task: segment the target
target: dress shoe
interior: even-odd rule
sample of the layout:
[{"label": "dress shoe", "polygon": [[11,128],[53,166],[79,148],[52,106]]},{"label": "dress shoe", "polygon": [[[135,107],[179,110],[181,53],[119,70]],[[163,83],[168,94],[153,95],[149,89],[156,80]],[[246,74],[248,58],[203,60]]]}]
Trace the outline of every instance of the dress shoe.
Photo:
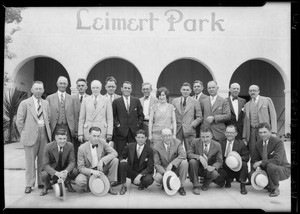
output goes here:
[{"label": "dress shoe", "polygon": [[43,189],[44,185],[38,185],[38,189]]},{"label": "dress shoe", "polygon": [[200,187],[194,187],[193,189],[193,193],[196,195],[200,195]]},{"label": "dress shoe", "polygon": [[120,195],[124,195],[126,193],[127,189],[128,188],[124,185],[123,185],[120,190]]},{"label": "dress shoe", "polygon": [[32,190],[31,187],[26,187],[25,190],[26,195],[27,194],[31,193]]},{"label": "dress shoe", "polygon": [[247,191],[244,183],[241,183],[240,186],[240,192],[242,195],[246,195],[247,193]]},{"label": "dress shoe", "polygon": [[265,189],[269,192],[273,191],[268,187],[267,186],[263,189]]},{"label": "dress shoe", "polygon": [[162,184],[161,188],[164,192],[164,186]]},{"label": "dress shoe", "polygon": [[108,193],[112,194],[113,195],[117,195],[118,193],[111,187],[110,186]]},{"label": "dress shoe", "polygon": [[43,196],[47,194],[48,188],[46,187],[44,187],[40,194],[40,196]]},{"label": "dress shoe", "polygon": [[269,196],[272,197],[276,197],[280,194],[279,189],[273,189],[275,190],[271,190]]},{"label": "dress shoe", "polygon": [[178,191],[181,196],[185,196],[186,194],[185,189],[184,191],[184,187],[180,187]]},{"label": "dress shoe", "polygon": [[76,192],[76,190],[72,187],[70,183],[66,183],[65,185],[69,193],[70,192]]},{"label": "dress shoe", "polygon": [[120,184],[116,181],[113,181],[110,183],[111,187],[115,187],[119,185]]},{"label": "dress shoe", "polygon": [[203,184],[204,178],[205,177],[200,177],[199,180],[200,184]]},{"label": "dress shoe", "polygon": [[226,181],[225,188],[231,188],[231,183],[228,181]]},{"label": "dress shoe", "polygon": [[208,190],[208,186],[204,185],[200,188],[204,191],[207,191]]},{"label": "dress shoe", "polygon": [[144,185],[140,184],[142,185],[139,185],[138,190],[143,190],[145,188]]},{"label": "dress shoe", "polygon": [[245,185],[251,185],[251,181],[249,179],[248,182],[245,183]]}]

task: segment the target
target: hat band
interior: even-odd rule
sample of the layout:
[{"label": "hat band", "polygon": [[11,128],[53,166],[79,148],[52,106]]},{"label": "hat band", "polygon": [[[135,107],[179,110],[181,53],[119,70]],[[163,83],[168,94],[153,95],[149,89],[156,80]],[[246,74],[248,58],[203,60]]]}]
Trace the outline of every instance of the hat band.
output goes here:
[{"label": "hat band", "polygon": [[172,189],[170,186],[170,180],[172,177],[173,176],[169,176],[166,181],[167,187],[169,190],[173,190]]}]

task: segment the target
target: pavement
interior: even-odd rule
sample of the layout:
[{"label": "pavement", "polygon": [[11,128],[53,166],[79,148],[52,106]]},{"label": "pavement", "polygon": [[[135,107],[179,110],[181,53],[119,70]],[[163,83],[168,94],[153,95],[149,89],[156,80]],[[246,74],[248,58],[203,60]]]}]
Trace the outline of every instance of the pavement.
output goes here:
[{"label": "pavement", "polygon": [[[147,208],[158,209],[162,208],[177,209],[260,209],[267,212],[291,212],[291,178],[280,182],[280,195],[277,197],[269,197],[267,190],[257,191],[251,186],[246,186],[248,193],[247,195],[240,195],[239,183],[233,182],[231,188],[220,188],[216,185],[212,183],[207,192],[201,191],[200,195],[194,195],[192,192],[192,183],[187,179],[185,183],[186,196],[180,196],[178,193],[173,196],[169,196],[158,186],[154,183],[149,187],[141,191],[127,179],[127,185],[128,189],[125,195],[113,195],[107,194],[101,197],[97,197],[90,192],[85,192],[74,184],[73,186],[77,193],[68,193],[65,200],[55,197],[54,190],[49,190],[47,195],[43,196],[39,196],[41,189],[34,188],[30,194],[25,194],[25,156],[23,146],[18,142],[4,145],[4,180],[5,208],[111,208],[116,209],[121,208],[126,209]],[[290,145],[290,141],[284,142],[288,160],[290,163],[291,152]],[[120,191],[120,185],[115,189]]]}]

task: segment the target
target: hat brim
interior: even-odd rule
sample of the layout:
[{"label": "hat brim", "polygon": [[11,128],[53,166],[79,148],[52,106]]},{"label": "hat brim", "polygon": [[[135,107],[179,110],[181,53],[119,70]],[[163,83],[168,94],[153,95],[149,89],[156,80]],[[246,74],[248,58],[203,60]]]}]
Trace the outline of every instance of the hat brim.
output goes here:
[{"label": "hat brim", "polygon": [[[89,187],[92,193],[97,196],[102,196],[108,193],[110,187],[110,183],[107,177],[103,174],[101,174],[100,177],[95,177],[97,176],[92,175],[89,180]],[[101,179],[104,184],[104,188],[102,192],[100,193],[94,190],[92,186],[92,184],[95,179]]]},{"label": "hat brim", "polygon": [[254,172],[253,172],[251,176],[251,185],[252,185],[254,189],[259,190],[263,190],[264,188],[265,187],[258,186],[255,181],[256,176],[260,174],[265,174],[263,175],[267,176],[267,173],[263,170],[259,170]]},{"label": "hat brim", "polygon": [[[240,171],[240,170],[242,166],[242,160],[240,154],[235,151],[231,151],[227,156],[226,158],[227,160],[227,157],[232,156],[234,156],[238,161],[238,166],[235,168],[231,168],[229,167],[231,170],[236,172]],[[226,159],[225,161],[226,162]]]},{"label": "hat brim", "polygon": [[173,176],[179,180],[178,176],[172,171],[166,171],[168,172],[164,173],[163,179],[163,183],[164,189],[166,193],[166,194],[171,195],[172,195],[176,194],[178,190],[170,190],[167,186],[167,178],[170,176],[174,177]]}]

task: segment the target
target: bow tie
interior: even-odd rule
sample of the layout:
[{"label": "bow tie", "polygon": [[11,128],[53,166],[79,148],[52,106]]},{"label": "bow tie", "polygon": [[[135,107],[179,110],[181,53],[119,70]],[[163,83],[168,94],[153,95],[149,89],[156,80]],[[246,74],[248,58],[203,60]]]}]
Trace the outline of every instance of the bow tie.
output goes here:
[{"label": "bow tie", "polygon": [[239,98],[236,97],[233,97],[232,99],[233,101]]},{"label": "bow tie", "polygon": [[94,144],[96,145],[92,145],[92,149],[93,148],[97,147],[98,149],[98,144]]}]

